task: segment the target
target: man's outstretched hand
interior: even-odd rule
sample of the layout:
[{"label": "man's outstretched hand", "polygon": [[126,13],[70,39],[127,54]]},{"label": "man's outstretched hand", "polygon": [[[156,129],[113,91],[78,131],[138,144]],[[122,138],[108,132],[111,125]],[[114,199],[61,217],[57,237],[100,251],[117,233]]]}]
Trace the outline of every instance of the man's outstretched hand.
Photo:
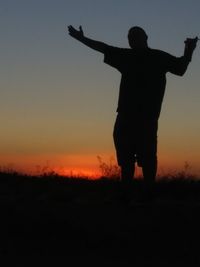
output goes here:
[{"label": "man's outstretched hand", "polygon": [[79,26],[79,30],[76,29],[71,25],[68,26],[69,35],[76,39],[82,43],[90,48],[100,52],[103,54],[107,46],[105,43],[98,41],[92,39],[84,36],[84,34],[83,30],[81,26]]},{"label": "man's outstretched hand", "polygon": [[197,37],[193,38],[187,38],[184,43],[185,43],[186,49],[191,50],[193,51],[196,47],[197,43],[197,41],[200,39]]},{"label": "man's outstretched hand", "polygon": [[68,27],[69,35],[76,39],[81,39],[84,35],[82,28],[82,26],[79,26],[79,30],[77,30],[71,25],[69,26]]}]

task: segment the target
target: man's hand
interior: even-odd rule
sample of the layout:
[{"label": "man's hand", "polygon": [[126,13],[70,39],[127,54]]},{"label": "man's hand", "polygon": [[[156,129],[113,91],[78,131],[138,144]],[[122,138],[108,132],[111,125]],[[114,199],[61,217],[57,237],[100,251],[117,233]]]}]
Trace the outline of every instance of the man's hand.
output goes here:
[{"label": "man's hand", "polygon": [[91,48],[100,52],[104,53],[104,52],[107,47],[107,45],[105,43],[91,39],[92,38],[87,38],[84,34],[81,26],[79,26],[79,30],[77,30],[71,25],[69,26],[68,27],[69,35],[76,39],[87,46]]},{"label": "man's hand", "polygon": [[197,41],[200,39],[197,37],[193,38],[188,38],[185,40],[185,44],[184,55],[185,59],[189,62],[191,61],[193,52],[196,47],[197,43]]},{"label": "man's hand", "polygon": [[185,43],[185,48],[189,50],[190,51],[192,51],[196,48],[197,42],[199,39],[200,38],[197,37],[193,38],[187,38],[184,43]]},{"label": "man's hand", "polygon": [[77,30],[71,25],[69,26],[68,27],[69,35],[76,39],[78,39],[78,40],[82,38],[84,35],[82,28],[82,26],[79,26],[79,30]]}]

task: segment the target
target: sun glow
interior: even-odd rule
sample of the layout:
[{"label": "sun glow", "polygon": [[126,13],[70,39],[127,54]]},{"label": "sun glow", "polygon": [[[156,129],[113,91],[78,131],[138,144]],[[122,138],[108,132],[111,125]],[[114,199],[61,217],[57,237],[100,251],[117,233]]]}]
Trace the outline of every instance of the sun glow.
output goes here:
[{"label": "sun glow", "polygon": [[83,178],[96,179],[100,177],[101,175],[100,171],[96,170],[89,169],[85,168],[79,168],[71,169],[71,170],[67,168],[62,168],[64,169],[55,169],[55,172],[59,175],[68,177]]},{"label": "sun glow", "polygon": [[51,155],[47,154],[41,155],[22,155],[11,154],[7,155],[0,155],[1,166],[0,167],[3,170],[7,170],[11,171],[13,170],[21,173],[25,173],[31,175],[40,175],[45,173],[48,174],[55,173],[62,176],[85,177],[93,179],[100,177],[101,173],[99,168],[99,164],[96,155],[65,155]]}]

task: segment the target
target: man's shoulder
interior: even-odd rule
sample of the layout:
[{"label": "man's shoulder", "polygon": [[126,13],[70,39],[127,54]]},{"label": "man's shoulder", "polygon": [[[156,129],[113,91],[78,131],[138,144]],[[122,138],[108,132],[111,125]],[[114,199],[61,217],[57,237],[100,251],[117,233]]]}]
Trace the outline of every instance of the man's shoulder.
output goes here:
[{"label": "man's shoulder", "polygon": [[164,57],[172,56],[170,54],[162,50],[149,48],[149,52],[153,55]]},{"label": "man's shoulder", "polygon": [[106,47],[106,51],[109,52],[127,53],[132,51],[132,49],[128,48],[114,47],[116,46],[107,45]]}]

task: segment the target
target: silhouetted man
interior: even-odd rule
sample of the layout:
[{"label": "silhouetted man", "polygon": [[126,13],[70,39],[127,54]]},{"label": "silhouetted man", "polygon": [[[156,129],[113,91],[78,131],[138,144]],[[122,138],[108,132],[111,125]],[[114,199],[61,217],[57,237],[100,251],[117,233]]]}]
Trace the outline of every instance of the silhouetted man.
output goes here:
[{"label": "silhouetted man", "polygon": [[141,28],[136,26],[131,28],[128,33],[128,39],[131,49],[114,47],[98,41],[85,37],[81,25],[77,31],[74,27],[70,26],[68,28],[70,35],[89,47],[104,54],[104,62],[117,69],[121,74],[121,80],[117,112],[118,113],[114,128],[114,133],[113,133],[118,163],[121,168],[121,180],[126,183],[132,180],[134,176],[135,162],[142,168],[144,179],[147,183],[151,183],[155,181],[157,166],[157,136],[158,122],[166,84],[166,73],[170,72],[176,75],[182,76],[185,72],[190,61],[197,42],[198,38],[190,39],[185,40],[185,49],[182,57],[175,57],[165,52],[149,48],[147,43],[148,37],[145,31]]}]

